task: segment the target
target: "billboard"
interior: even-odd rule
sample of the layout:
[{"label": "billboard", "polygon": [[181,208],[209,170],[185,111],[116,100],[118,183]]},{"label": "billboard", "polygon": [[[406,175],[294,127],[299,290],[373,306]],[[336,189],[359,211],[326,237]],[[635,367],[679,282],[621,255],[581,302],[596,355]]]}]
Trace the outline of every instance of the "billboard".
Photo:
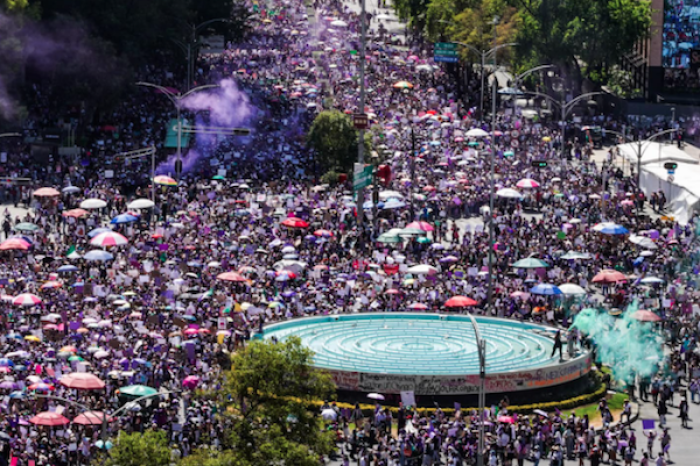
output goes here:
[{"label": "billboard", "polygon": [[662,65],[664,69],[664,87],[667,88],[700,90],[700,0],[665,0],[664,17],[662,37]]}]

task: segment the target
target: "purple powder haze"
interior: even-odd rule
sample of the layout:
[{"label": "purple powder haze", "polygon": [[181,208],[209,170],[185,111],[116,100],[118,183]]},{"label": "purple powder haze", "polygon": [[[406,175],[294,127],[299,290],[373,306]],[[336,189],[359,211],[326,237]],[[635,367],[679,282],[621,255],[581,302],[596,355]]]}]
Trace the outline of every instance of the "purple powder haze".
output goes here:
[{"label": "purple powder haze", "polygon": [[184,107],[192,111],[203,111],[208,110],[210,113],[210,124],[216,126],[235,127],[242,124],[252,113],[252,107],[249,99],[247,95],[239,89],[235,81],[229,78],[223,80],[219,83],[220,87],[201,91],[190,95],[182,101]]}]

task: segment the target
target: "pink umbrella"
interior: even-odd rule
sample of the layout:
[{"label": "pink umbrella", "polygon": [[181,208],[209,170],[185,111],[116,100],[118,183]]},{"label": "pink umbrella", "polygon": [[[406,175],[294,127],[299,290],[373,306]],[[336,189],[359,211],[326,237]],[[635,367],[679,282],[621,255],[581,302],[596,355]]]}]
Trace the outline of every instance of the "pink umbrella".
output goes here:
[{"label": "pink umbrella", "polygon": [[105,383],[98,377],[90,373],[84,373],[76,372],[65,375],[59,381],[61,385],[69,388],[80,389],[102,389],[105,387]]},{"label": "pink umbrella", "polygon": [[55,412],[42,412],[28,420],[29,422],[36,425],[51,426],[59,426],[69,424],[70,420],[63,416]]},{"label": "pink umbrella", "polygon": [[422,221],[417,221],[409,223],[405,228],[419,229],[426,232],[430,232],[434,231],[434,228],[428,222]]},{"label": "pink umbrella", "polygon": [[189,328],[184,331],[184,334],[189,336],[196,335],[200,332],[197,331],[199,330],[194,328]]},{"label": "pink umbrella", "polygon": [[101,233],[92,239],[90,242],[92,245],[104,247],[107,246],[117,246],[124,245],[128,244],[128,239],[119,233],[110,231]]},{"label": "pink umbrella", "polygon": [[499,416],[497,419],[498,422],[507,423],[511,423],[511,424],[515,422],[513,417],[509,416]]},{"label": "pink umbrella", "polygon": [[34,306],[42,302],[41,298],[33,294],[29,293],[24,293],[17,296],[13,299],[13,304],[20,306]]},{"label": "pink umbrella", "polygon": [[200,378],[196,376],[189,376],[184,379],[182,383],[183,387],[193,389],[199,384],[200,380]]},{"label": "pink umbrella", "polygon": [[520,298],[525,300],[529,299],[530,295],[530,293],[525,292],[521,291],[512,292],[510,296],[514,298]]},{"label": "pink umbrella", "polygon": [[526,178],[525,179],[521,179],[516,185],[517,187],[522,188],[536,188],[540,187],[540,184],[536,181],[532,179]]},{"label": "pink umbrella", "polygon": [[[73,419],[73,424],[88,425],[101,425],[105,419],[105,413],[98,411],[86,411]],[[106,422],[113,422],[114,418],[106,415]]]},{"label": "pink umbrella", "polygon": [[424,304],[420,303],[414,303],[408,306],[408,307],[413,310],[427,310],[428,308],[428,306]]}]

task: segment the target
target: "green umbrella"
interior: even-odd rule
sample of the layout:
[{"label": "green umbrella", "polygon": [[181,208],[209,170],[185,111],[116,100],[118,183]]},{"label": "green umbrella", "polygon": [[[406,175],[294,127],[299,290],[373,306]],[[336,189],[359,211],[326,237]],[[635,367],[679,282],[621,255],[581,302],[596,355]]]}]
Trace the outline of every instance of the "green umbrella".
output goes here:
[{"label": "green umbrella", "polygon": [[140,397],[152,395],[156,395],[158,392],[156,389],[149,387],[141,385],[132,385],[119,389],[120,394],[130,396],[136,397]]},{"label": "green umbrella", "polygon": [[421,244],[426,244],[431,243],[431,240],[429,238],[425,237],[418,237],[416,241]]},{"label": "green umbrella", "polygon": [[212,177],[213,180],[217,180],[222,181],[226,179],[222,176],[220,175],[216,175]]},{"label": "green umbrella", "polygon": [[382,243],[400,243],[403,241],[402,240],[399,236],[391,234],[384,233],[377,238],[377,242]]},{"label": "green umbrella", "polygon": [[515,155],[513,151],[507,151],[503,153],[504,157],[513,157]]},{"label": "green umbrella", "polygon": [[526,258],[518,261],[513,264],[512,267],[517,268],[545,268],[550,266],[546,262],[540,259],[534,258]]},{"label": "green umbrella", "polygon": [[39,229],[39,228],[40,227],[35,224],[27,222],[22,222],[16,225],[15,225],[14,229],[20,231],[35,231]]},{"label": "green umbrella", "polygon": [[479,143],[475,141],[472,141],[468,143],[468,146],[475,147],[479,145]]},{"label": "green umbrella", "polygon": [[75,355],[68,358],[68,361],[72,362],[75,361],[83,361],[85,360],[81,357]]}]

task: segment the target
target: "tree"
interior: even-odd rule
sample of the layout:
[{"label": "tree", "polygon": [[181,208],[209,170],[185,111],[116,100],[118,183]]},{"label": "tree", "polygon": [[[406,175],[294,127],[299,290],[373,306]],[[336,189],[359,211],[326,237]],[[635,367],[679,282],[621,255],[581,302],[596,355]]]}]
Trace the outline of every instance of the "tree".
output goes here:
[{"label": "tree", "polygon": [[308,407],[311,401],[330,397],[334,390],[334,385],[329,374],[312,367],[312,351],[303,346],[299,338],[291,337],[281,342],[255,341],[233,356],[231,371],[227,373],[224,383],[223,396],[232,398],[237,413],[228,440],[228,461],[239,460],[221,464],[227,466],[254,465],[317,466],[319,456],[328,454],[334,449],[334,439],[332,433],[323,431],[322,422],[317,412],[309,411]]},{"label": "tree", "polygon": [[[115,445],[109,452],[109,456],[106,461],[106,466],[169,466],[171,459],[171,454],[165,432],[161,431],[157,432],[148,430],[142,434],[137,432],[130,434],[121,433]],[[94,465],[102,465],[102,458],[95,458]]]},{"label": "tree", "polygon": [[307,136],[307,143],[314,152],[321,172],[332,170],[343,172],[351,171],[354,162],[357,158],[358,133],[350,116],[336,110],[322,111],[314,120]]},{"label": "tree", "polygon": [[[583,71],[590,75],[598,74],[619,62],[623,55],[631,50],[635,43],[649,33],[651,22],[651,8],[649,0],[509,0],[519,11],[523,21],[517,35],[518,53],[524,60],[528,60],[532,63],[549,63],[558,65],[561,71],[579,83]],[[580,69],[583,63],[585,70]]]}]

